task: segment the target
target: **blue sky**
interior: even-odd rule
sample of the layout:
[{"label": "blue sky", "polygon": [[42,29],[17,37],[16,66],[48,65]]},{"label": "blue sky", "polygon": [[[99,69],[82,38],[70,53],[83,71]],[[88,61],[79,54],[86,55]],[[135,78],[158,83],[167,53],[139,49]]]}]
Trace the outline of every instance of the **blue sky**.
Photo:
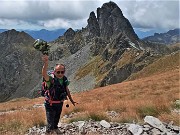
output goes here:
[{"label": "blue sky", "polygon": [[[102,6],[102,4],[110,1],[104,0],[0,0],[0,29],[15,29],[26,30],[28,29],[33,30],[44,29],[51,30],[64,28],[65,29],[70,28],[76,29],[80,29],[87,25],[87,20],[91,11],[94,11],[96,14],[96,9]],[[179,28],[179,1],[177,0],[125,0],[113,0],[119,6],[122,11],[124,15],[130,22],[134,28],[145,32],[156,29],[157,30],[167,30],[177,28]]]}]

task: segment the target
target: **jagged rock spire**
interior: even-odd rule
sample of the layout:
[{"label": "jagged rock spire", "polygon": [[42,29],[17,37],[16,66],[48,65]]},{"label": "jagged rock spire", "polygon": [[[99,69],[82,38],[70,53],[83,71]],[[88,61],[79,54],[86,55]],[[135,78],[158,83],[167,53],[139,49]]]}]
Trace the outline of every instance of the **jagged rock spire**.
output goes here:
[{"label": "jagged rock spire", "polygon": [[91,12],[88,21],[87,19],[88,23],[87,28],[88,29],[91,36],[100,36],[100,31],[98,22],[94,12]]},{"label": "jagged rock spire", "polygon": [[95,36],[100,36],[106,39],[110,39],[114,36],[118,35],[119,33],[123,33],[129,37],[132,41],[134,41],[138,40],[138,36],[135,33],[129,21],[124,17],[122,12],[120,8],[114,2],[110,1],[110,2],[103,4],[101,8],[97,8],[97,19],[94,12],[91,12],[88,20],[88,24],[87,27],[90,33],[91,34]]}]

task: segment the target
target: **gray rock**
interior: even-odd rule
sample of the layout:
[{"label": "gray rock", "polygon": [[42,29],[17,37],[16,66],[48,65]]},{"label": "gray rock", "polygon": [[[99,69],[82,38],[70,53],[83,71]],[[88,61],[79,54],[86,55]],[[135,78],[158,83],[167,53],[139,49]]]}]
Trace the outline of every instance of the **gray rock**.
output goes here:
[{"label": "gray rock", "polygon": [[140,135],[143,131],[142,127],[136,124],[130,124],[128,128],[129,131],[134,135]]},{"label": "gray rock", "polygon": [[155,128],[154,128],[151,130],[153,135],[161,135],[163,133],[161,131]]},{"label": "gray rock", "polygon": [[85,121],[79,121],[75,123],[76,127],[77,125],[80,131],[81,130],[85,123]]},{"label": "gray rock", "polygon": [[100,123],[100,125],[106,128],[110,128],[111,126],[107,121],[103,120],[101,120]]},{"label": "gray rock", "polygon": [[145,122],[158,129],[159,129],[164,132],[167,132],[167,129],[166,128],[160,120],[152,116],[146,116],[144,119]]}]

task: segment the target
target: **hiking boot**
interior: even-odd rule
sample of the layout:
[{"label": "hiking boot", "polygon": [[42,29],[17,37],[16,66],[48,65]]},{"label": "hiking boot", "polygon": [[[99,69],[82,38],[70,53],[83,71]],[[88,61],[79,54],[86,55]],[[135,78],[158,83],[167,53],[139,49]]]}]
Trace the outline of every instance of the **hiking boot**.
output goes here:
[{"label": "hiking boot", "polygon": [[51,130],[45,130],[47,131],[44,133],[49,134],[51,133]]},{"label": "hiking boot", "polygon": [[55,133],[59,135],[66,133],[65,132],[65,130],[61,129],[63,130],[61,130],[57,128],[58,129],[54,129]]},{"label": "hiking boot", "polygon": [[57,133],[53,130],[47,130],[45,134],[46,135],[57,135]]}]

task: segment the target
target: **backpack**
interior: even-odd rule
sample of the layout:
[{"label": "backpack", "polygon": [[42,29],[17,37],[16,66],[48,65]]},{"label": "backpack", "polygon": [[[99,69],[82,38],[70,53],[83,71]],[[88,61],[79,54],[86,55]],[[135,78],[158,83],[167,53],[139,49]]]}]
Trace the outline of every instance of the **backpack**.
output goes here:
[{"label": "backpack", "polygon": [[58,78],[57,77],[53,75],[52,78],[51,83],[49,89],[46,82],[44,78],[43,79],[41,91],[41,96],[45,97],[45,102],[51,105],[55,103],[55,104],[63,102],[64,100],[68,100],[67,99],[66,83],[65,82],[67,81],[67,77],[65,75],[63,78],[63,84],[61,85]]}]

